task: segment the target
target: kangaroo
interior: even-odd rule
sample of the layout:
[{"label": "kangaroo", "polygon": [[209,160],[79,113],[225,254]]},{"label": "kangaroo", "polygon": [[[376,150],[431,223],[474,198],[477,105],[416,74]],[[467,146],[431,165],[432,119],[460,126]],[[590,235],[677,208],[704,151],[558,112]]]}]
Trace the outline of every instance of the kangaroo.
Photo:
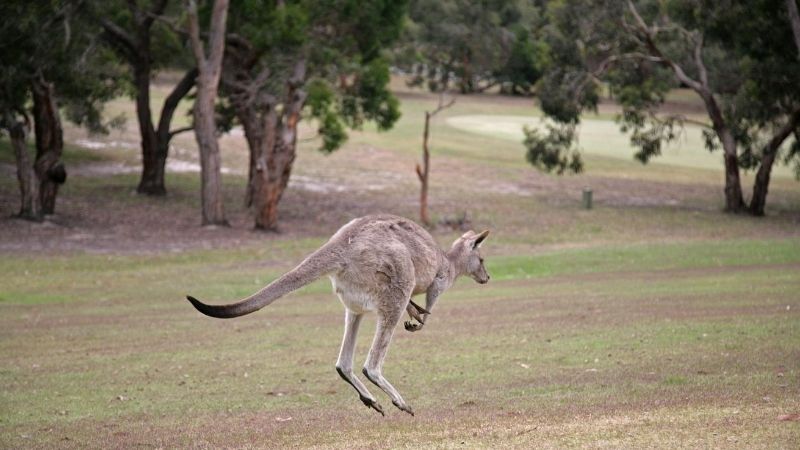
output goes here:
[{"label": "kangaroo", "polygon": [[[225,305],[208,305],[190,296],[186,298],[203,314],[217,318],[233,318],[257,311],[284,295],[312,282],[324,275],[329,275],[335,292],[345,308],[344,335],[336,365],[337,373],[355,389],[364,405],[384,415],[384,410],[374,397],[352,371],[356,338],[361,320],[366,313],[375,312],[377,317],[376,332],[362,371],[366,378],[385,392],[397,408],[414,416],[414,412],[398,392],[382,375],[383,364],[395,329],[405,310],[411,318],[403,324],[410,333],[421,330],[440,295],[454,283],[457,277],[467,275],[482,285],[490,280],[478,248],[489,234],[488,230],[478,233],[468,231],[455,241],[447,252],[440,249],[430,234],[422,227],[410,220],[392,215],[373,215],[355,219],[343,226],[321,247],[312,253],[293,269],[254,294],[236,303]],[[427,296],[424,309],[413,302],[410,297],[423,293]]]}]

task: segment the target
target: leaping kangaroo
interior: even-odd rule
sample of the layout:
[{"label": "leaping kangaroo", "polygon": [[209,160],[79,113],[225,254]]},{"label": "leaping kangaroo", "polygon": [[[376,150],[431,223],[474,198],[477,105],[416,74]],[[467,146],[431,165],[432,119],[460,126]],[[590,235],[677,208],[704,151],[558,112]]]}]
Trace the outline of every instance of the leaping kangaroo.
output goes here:
[{"label": "leaping kangaroo", "polygon": [[[453,284],[457,277],[467,275],[482,285],[490,280],[478,248],[489,234],[488,230],[478,233],[468,231],[455,241],[448,251],[443,251],[425,229],[408,219],[391,215],[373,215],[355,219],[343,226],[320,248],[312,253],[296,267],[251,296],[230,305],[208,305],[190,296],[186,297],[197,310],[206,315],[218,318],[233,318],[254,312],[270,304],[277,299],[325,275],[329,275],[335,292],[345,307],[345,330],[336,367],[338,374],[357,391],[360,399],[365,405],[384,415],[383,408],[352,371],[354,352],[359,325],[365,313],[375,312],[377,316],[376,332],[363,369],[365,377],[384,391],[399,409],[413,415],[413,410],[382,374],[383,363],[395,328],[405,310],[413,320],[405,321],[405,329],[413,332],[421,329],[440,295]],[[419,307],[410,297],[424,292],[426,296],[425,308]]]}]

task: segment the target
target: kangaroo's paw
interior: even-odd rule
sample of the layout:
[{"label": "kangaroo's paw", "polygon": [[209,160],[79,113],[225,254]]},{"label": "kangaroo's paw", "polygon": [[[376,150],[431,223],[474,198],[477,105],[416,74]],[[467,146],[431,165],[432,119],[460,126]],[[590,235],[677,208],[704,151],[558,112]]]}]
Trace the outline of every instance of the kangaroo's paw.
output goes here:
[{"label": "kangaroo's paw", "polygon": [[410,321],[406,321],[405,323],[404,321],[404,327],[407,331],[411,332],[415,332],[421,330],[424,325],[423,323],[414,323]]},{"label": "kangaroo's paw", "polygon": [[415,415],[411,407],[406,404],[400,404],[394,401],[393,400],[393,405],[400,409],[401,410],[413,416]]},{"label": "kangaroo's paw", "polygon": [[385,414],[380,404],[376,401],[367,397],[361,396],[360,397],[361,401],[368,407],[372,408],[378,412],[383,416],[385,416]]}]

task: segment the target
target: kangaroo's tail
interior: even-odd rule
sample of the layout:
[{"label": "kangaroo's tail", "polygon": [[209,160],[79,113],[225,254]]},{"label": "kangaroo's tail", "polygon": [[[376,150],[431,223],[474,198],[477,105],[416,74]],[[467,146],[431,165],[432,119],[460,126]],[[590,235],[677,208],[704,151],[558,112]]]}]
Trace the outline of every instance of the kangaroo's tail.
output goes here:
[{"label": "kangaroo's tail", "polygon": [[206,315],[217,318],[232,318],[252,313],[270,304],[279,298],[310,283],[324,275],[332,272],[338,269],[340,265],[335,255],[328,251],[323,247],[310,255],[296,267],[254,294],[238,302],[225,305],[210,305],[203,303],[191,296],[186,297],[197,310]]}]

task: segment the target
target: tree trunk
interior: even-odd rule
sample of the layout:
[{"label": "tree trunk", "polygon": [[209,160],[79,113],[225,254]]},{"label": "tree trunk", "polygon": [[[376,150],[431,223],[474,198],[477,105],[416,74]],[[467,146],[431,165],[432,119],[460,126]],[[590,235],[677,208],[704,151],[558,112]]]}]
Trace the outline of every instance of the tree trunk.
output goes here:
[{"label": "tree trunk", "polygon": [[[149,11],[143,11],[137,1],[128,1],[128,7],[133,17],[133,30],[123,28],[113,21],[101,17],[99,21],[104,30],[103,37],[121,57],[125,59],[132,68],[136,93],[136,109],[141,139],[142,161],[142,172],[137,192],[141,194],[159,196],[166,194],[164,175],[169,142],[173,134],[168,131],[174,108],[195,82],[192,76],[190,85],[177,98],[173,98],[185,79],[175,88],[165,102],[157,132],[153,124],[150,106],[151,46],[151,28],[153,23],[165,10],[168,0],[152,1]],[[170,102],[174,102],[174,106],[170,107]],[[162,130],[166,124],[166,131]]]},{"label": "tree trunk", "polygon": [[247,189],[246,201],[249,206],[254,206],[255,218],[255,228],[262,229],[267,229],[277,221],[277,208],[270,206],[269,198],[271,194],[270,169],[268,162],[275,149],[277,116],[273,105],[267,105],[265,111],[260,114],[253,105],[237,109],[237,116],[242,124],[250,153],[250,170]]},{"label": "tree trunk", "polygon": [[289,180],[296,155],[297,129],[307,95],[303,89],[306,75],[306,63],[302,59],[295,64],[291,78],[287,81],[287,94],[279,115],[274,101],[258,106],[251,104],[237,108],[237,116],[243,125],[250,152],[250,163],[251,169],[247,191],[247,201],[253,206],[255,218],[255,229],[276,231],[278,222],[278,207]]},{"label": "tree trunk", "polygon": [[150,104],[150,79],[151,73],[149,59],[149,51],[145,51],[134,67],[134,79],[136,90],[136,110],[141,139],[142,159],[143,168],[137,192],[141,194],[157,196],[165,195],[164,176],[164,169],[159,160],[159,154],[156,132],[153,126]]},{"label": "tree trunk", "polygon": [[[261,129],[254,132],[252,127],[245,126],[245,134],[249,133],[248,140],[254,165],[253,176],[251,182],[252,202],[255,218],[255,228],[260,230],[277,231],[278,219],[278,206],[289,181],[293,164],[296,154],[296,140],[291,137],[296,132],[297,122],[291,125],[288,117],[284,117],[285,123],[280,123],[273,105],[258,120],[257,126]],[[287,132],[286,127],[295,128]],[[282,140],[288,137],[286,141]]]},{"label": "tree trunk", "polygon": [[755,179],[753,189],[753,195],[750,204],[750,214],[757,216],[764,216],[766,201],[772,168],[776,154],[776,152],[772,152],[764,154]]},{"label": "tree trunk", "polygon": [[200,153],[201,167],[201,181],[202,225],[218,225],[227,226],[223,205],[221,171],[221,161],[216,131],[216,124],[214,114],[214,106],[216,95],[216,84],[202,73],[198,78],[197,96],[194,107],[194,115],[195,133]]},{"label": "tree trunk", "polygon": [[194,105],[194,130],[200,153],[201,167],[201,184],[202,224],[227,226],[223,204],[221,174],[221,162],[217,137],[214,107],[221,74],[224,51],[225,32],[228,4],[228,0],[214,0],[210,28],[208,33],[209,51],[207,56],[200,36],[199,23],[196,1],[190,0],[188,11],[189,19],[188,23],[190,39],[198,70],[196,99]]},{"label": "tree trunk", "polygon": [[737,147],[734,137],[730,129],[725,125],[723,117],[714,99],[709,93],[708,96],[711,100],[706,100],[707,109],[714,125],[714,129],[721,142],[723,147],[725,168],[725,212],[738,213],[743,212],[746,208],[743,198],[738,160]]},{"label": "tree trunk", "polygon": [[416,167],[416,171],[421,184],[420,197],[420,220],[424,226],[430,226],[427,207],[428,201],[429,160],[430,155],[428,146],[429,128],[431,114],[426,110],[425,115],[424,129],[423,136],[423,163],[421,168],[419,164]]},{"label": "tree trunk", "polygon": [[34,167],[40,183],[39,187],[40,203],[42,214],[54,214],[56,198],[59,186],[65,182],[67,174],[61,158],[63,151],[63,131],[59,111],[55,100],[53,84],[47,82],[41,77],[36,77],[32,83],[33,111],[37,152]]},{"label": "tree trunk", "polygon": [[21,122],[16,122],[10,127],[9,131],[17,165],[17,175],[20,188],[21,202],[19,217],[28,220],[41,221],[43,216],[41,211],[39,189],[39,181],[34,166],[31,161],[26,143],[27,125]]},{"label": "tree trunk", "polygon": [[765,212],[766,198],[768,191],[772,167],[779,151],[780,147],[787,138],[793,133],[800,122],[800,108],[791,115],[784,126],[780,127],[763,149],[761,162],[754,182],[753,191],[753,195],[750,205],[750,214],[757,216],[763,216]]},{"label": "tree trunk", "polygon": [[736,152],[735,145],[733,152],[725,151],[724,159],[725,163],[725,197],[726,205],[725,210],[728,212],[739,213],[745,210],[746,206],[744,202],[741,186],[738,159]]}]

